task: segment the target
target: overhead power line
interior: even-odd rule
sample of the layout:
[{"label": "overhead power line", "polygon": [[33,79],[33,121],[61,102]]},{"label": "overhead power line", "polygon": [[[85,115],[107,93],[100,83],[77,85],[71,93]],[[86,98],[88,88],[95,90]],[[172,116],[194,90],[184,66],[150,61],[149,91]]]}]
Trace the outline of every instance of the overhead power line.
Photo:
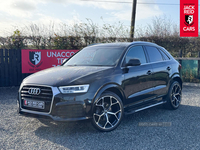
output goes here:
[{"label": "overhead power line", "polygon": [[[102,2],[115,3],[131,3],[133,2],[124,1],[126,2],[118,1],[111,1],[97,0],[78,0],[81,1],[96,2]],[[180,4],[166,3],[153,3],[141,2],[136,3],[139,4],[143,4],[156,5],[180,5]]]}]

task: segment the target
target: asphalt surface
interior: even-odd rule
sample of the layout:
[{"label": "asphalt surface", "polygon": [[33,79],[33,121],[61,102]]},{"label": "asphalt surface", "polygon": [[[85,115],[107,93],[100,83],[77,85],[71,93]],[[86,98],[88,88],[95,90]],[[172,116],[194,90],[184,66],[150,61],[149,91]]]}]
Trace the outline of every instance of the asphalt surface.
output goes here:
[{"label": "asphalt surface", "polygon": [[17,92],[18,88],[0,88],[0,149],[25,149],[23,150],[32,149],[65,149],[80,150],[84,149],[88,150],[90,149],[101,150],[105,149],[120,150],[125,149],[127,150],[132,149],[137,150],[148,149],[165,149],[184,150],[182,149],[195,150],[200,149],[200,87],[184,86],[182,104],[178,110],[173,111],[165,109],[161,106],[138,112],[134,114],[125,117],[123,121],[117,129],[111,132],[105,133],[96,131],[92,126],[89,121],[61,123],[47,122],[47,124],[42,123],[34,118],[28,118],[18,115],[16,111],[17,109],[16,102]]}]

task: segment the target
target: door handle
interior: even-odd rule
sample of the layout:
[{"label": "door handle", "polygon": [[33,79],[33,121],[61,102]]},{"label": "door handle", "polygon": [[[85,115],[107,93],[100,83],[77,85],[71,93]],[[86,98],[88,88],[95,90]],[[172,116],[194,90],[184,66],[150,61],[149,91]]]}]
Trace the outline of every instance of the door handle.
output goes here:
[{"label": "door handle", "polygon": [[168,66],[167,69],[169,72],[171,69],[171,67]]},{"label": "door handle", "polygon": [[149,75],[153,74],[152,73],[150,70],[146,73]]}]

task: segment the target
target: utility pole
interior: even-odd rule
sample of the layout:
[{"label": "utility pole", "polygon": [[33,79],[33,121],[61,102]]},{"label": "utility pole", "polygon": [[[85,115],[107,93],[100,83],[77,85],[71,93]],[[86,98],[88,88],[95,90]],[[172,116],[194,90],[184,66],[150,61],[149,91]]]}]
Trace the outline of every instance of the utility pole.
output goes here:
[{"label": "utility pole", "polygon": [[133,0],[132,12],[131,23],[130,37],[131,38],[133,39],[134,35],[135,22],[136,12],[136,8],[137,0]]}]

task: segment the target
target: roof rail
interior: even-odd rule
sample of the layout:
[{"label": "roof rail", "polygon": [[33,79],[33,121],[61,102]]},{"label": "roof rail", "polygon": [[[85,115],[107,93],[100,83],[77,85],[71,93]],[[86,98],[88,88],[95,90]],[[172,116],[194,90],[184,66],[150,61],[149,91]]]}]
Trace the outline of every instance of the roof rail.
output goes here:
[{"label": "roof rail", "polygon": [[100,44],[103,44],[101,43],[94,43],[87,46],[92,46]]},{"label": "roof rail", "polygon": [[154,45],[158,45],[155,43],[144,41],[134,41],[132,42],[131,43],[131,44],[138,43],[146,43]]}]

